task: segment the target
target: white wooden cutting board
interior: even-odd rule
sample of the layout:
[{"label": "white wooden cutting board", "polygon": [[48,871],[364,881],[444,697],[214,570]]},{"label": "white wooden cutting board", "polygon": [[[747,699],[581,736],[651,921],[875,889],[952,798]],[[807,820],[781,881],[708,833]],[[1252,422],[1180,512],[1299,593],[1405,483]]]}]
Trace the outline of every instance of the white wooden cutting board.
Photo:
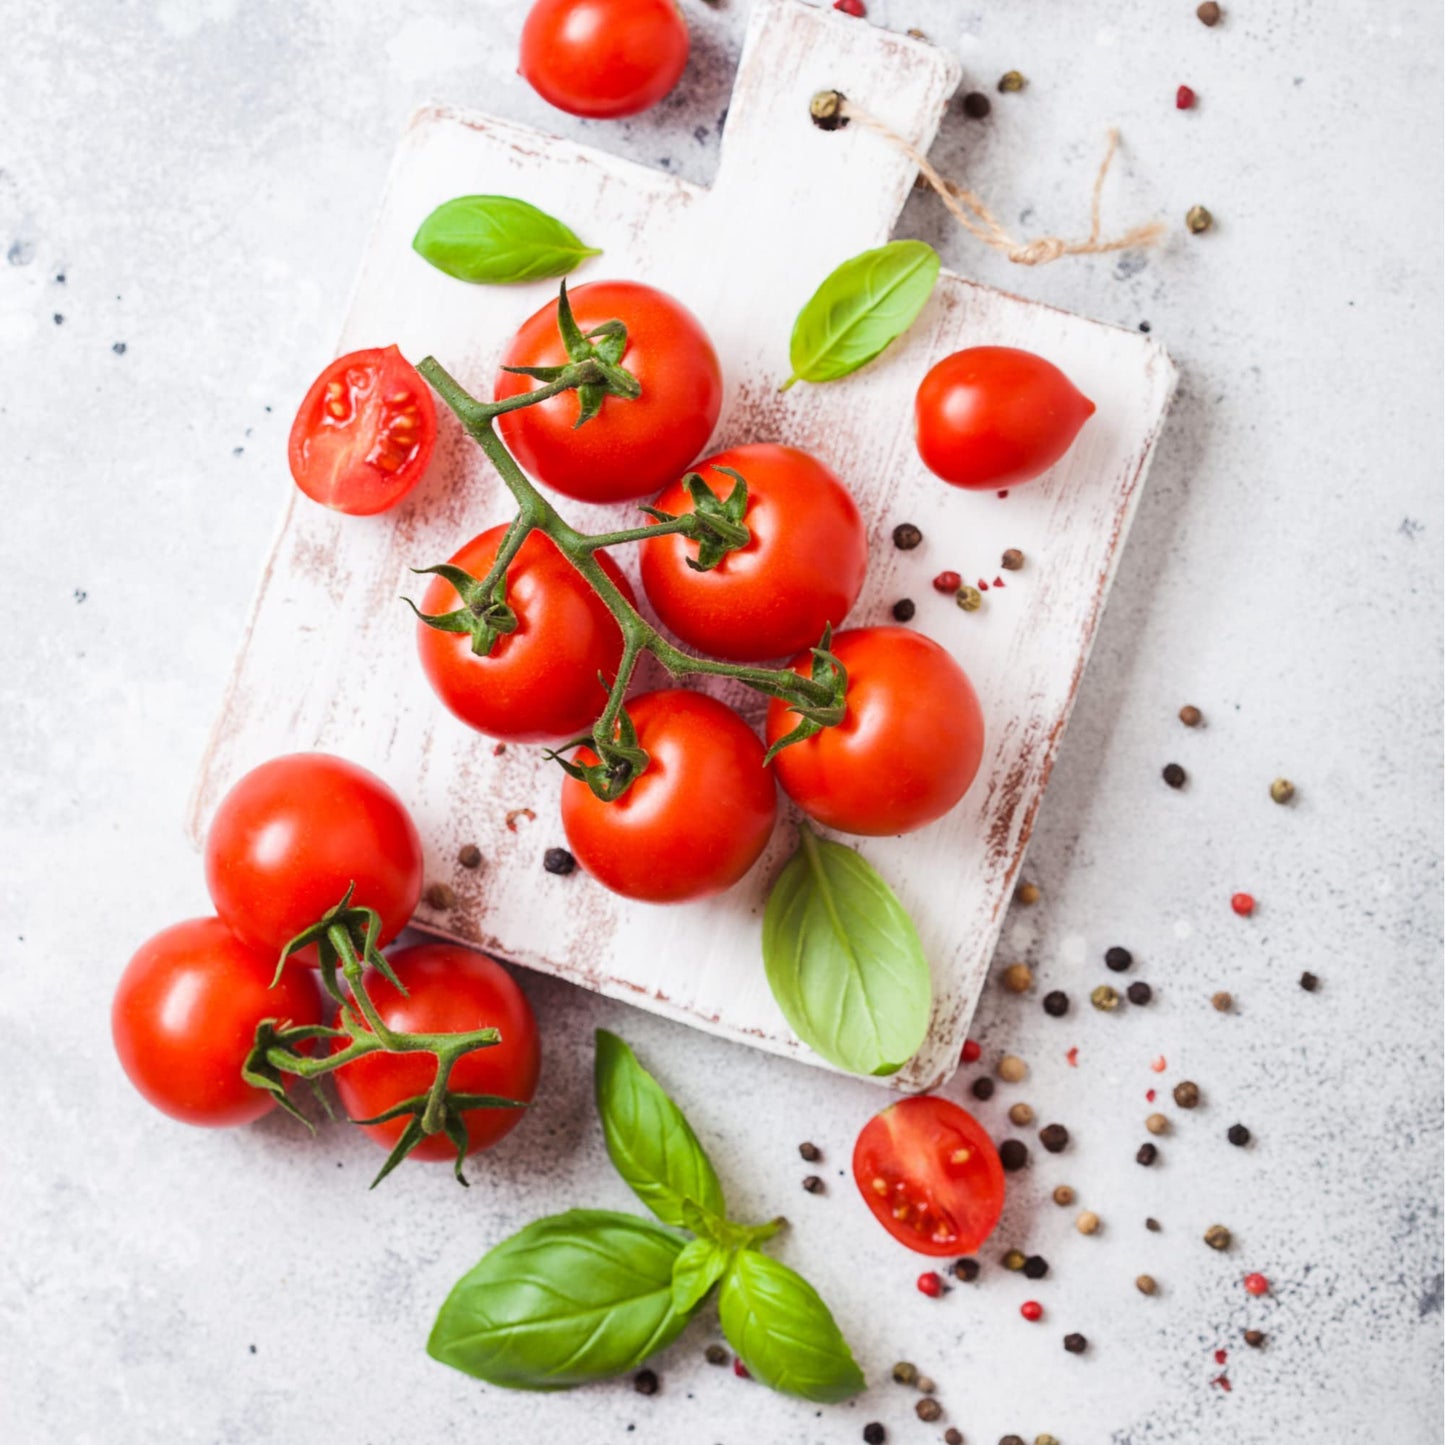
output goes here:
[{"label": "white wooden cutting board", "polygon": [[[639,278],[677,295],[703,319],[723,360],[728,396],[714,445],[777,440],[815,451],[849,483],[867,520],[872,547],[870,576],[850,623],[887,622],[895,599],[913,597],[919,627],[951,650],[975,681],[988,719],[988,747],[979,780],[952,815],[909,837],[860,843],[915,917],[933,973],[936,1006],[928,1040],[894,1087],[929,1087],[954,1071],[1175,381],[1173,365],[1152,341],[945,275],[912,334],[864,371],[842,382],[780,393],[793,317],[823,276],[843,259],[886,240],[914,180],[914,169],[884,141],[856,126],[828,134],[811,125],[807,102],[818,89],[839,88],[926,150],[960,77],[955,59],[930,45],[794,0],[756,0],[711,190],[496,119],[436,106],[419,112],[402,141],[337,350],[396,342],[413,361],[431,352],[476,393],[487,396],[499,351],[518,323],[552,295],[556,284],[474,288],[436,272],[409,249],[417,225],[437,203],[464,193],[519,195],[562,219],[603,252],[573,279]],[[278,753],[315,747],[352,758],[385,776],[412,807],[426,844],[428,877],[456,890],[455,910],[421,909],[418,925],[729,1038],[809,1059],[771,1000],[760,956],[760,918],[770,883],[796,843],[788,813],[763,859],[742,884],[713,902],[664,908],[621,901],[584,876],[554,877],[541,869],[543,850],[564,841],[556,809],[562,773],[530,748],[502,752],[446,714],[421,677],[403,593],[420,594],[407,569],[443,560],[471,535],[510,516],[510,497],[478,451],[447,414],[431,475],[402,509],[377,519],[346,518],[291,495],[199,783],[190,825],[198,839],[223,792],[248,768]],[[1099,408],[1055,473],[1004,498],[948,489],[923,469],[911,441],[913,393],[930,364],[959,346],[988,343],[1027,347],[1060,365]],[[967,615],[928,584],[945,567],[991,584],[982,610]],[[599,530],[625,525],[620,511],[568,505],[572,520]],[[915,552],[896,551],[890,532],[902,520],[918,524],[927,539]],[[464,844],[480,845],[485,866],[470,873],[455,862]],[[1022,572],[1002,573],[998,558],[1010,546],[1027,554]],[[763,712],[751,695],[723,693],[756,720]]]}]

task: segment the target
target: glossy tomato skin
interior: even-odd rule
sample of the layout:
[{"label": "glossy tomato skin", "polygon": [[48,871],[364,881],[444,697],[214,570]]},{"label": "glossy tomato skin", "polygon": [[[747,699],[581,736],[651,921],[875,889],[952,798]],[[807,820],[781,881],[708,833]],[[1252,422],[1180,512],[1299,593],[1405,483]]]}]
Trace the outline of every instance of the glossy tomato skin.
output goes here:
[{"label": "glossy tomato skin", "polygon": [[[430,944],[396,951],[387,959],[407,992],[404,996],[383,978],[371,973],[366,985],[384,1022],[394,1030],[411,1033],[466,1032],[493,1026],[502,1034],[499,1044],[465,1055],[453,1068],[451,1090],[458,1093],[487,1094],[529,1103],[535,1095],[540,1069],[540,1049],[535,1018],[525,995],[501,964],[484,954],[450,944]],[[345,1113],[352,1119],[372,1118],[406,1099],[427,1093],[435,1078],[436,1057],[427,1053],[398,1054],[376,1053],[342,1067],[333,1075]],[[486,1108],[465,1111],[470,1154],[494,1145],[523,1121],[526,1109]],[[455,1160],[456,1148],[443,1133],[424,1139],[409,1157],[427,1160]],[[390,1151],[409,1121],[403,1117],[364,1127],[365,1134]]]},{"label": "glossy tomato skin", "polygon": [[[651,764],[618,800],[602,803],[583,782],[569,777],[563,781],[562,818],[570,848],[584,868],[603,885],[627,898],[656,903],[687,902],[717,893],[739,881],[759,857],[771,836],[777,813],[776,790],[758,738],[736,713],[712,697],[679,688],[639,695],[626,705]],[[585,747],[575,755],[578,762],[592,764],[595,756]]]},{"label": "glossy tomato skin", "polygon": [[[746,547],[727,553],[716,566],[702,573],[686,565],[699,554],[699,543],[675,534],[643,542],[640,563],[643,586],[663,623],[683,642],[724,660],[744,662],[784,656],[817,644],[826,625],[838,626],[856,600],[867,572],[867,531],[849,491],[831,470],[800,448],[757,443],[733,448],[706,459],[694,468],[722,500],[732,491],[734,479],[715,468],[735,469],[748,483],[748,505],[743,519],[753,536]],[[693,503],[679,479],[655,500],[654,506],[675,516],[692,509]]]},{"label": "glossy tomato skin", "polygon": [[1043,358],[1016,348],[985,346],[960,350],[937,363],[922,381],[915,400],[916,442],[921,459],[934,473],[954,486],[970,489],[1009,488],[1035,479],[1061,459],[1095,409],[1094,403],[1078,391],[1063,372]]},{"label": "glossy tomato skin", "polygon": [[545,101],[575,116],[603,119],[634,115],[655,105],[673,89],[685,69],[690,47],[689,30],[675,0],[536,0],[523,26],[519,71]]},{"label": "glossy tomato skin", "polygon": [[[542,403],[499,416],[496,426],[518,462],[543,485],[579,501],[616,502],[654,494],[680,474],[704,447],[722,410],[723,382],[717,355],[702,325],[685,307],[661,291],[635,282],[595,282],[568,291],[573,315],[584,334],[615,318],[626,325],[629,339],[620,364],[642,384],[638,399],[604,398],[599,414],[578,428],[579,402],[575,392],[565,392]],[[560,366],[569,360],[557,329],[555,300],[526,320],[506,348],[502,366]],[[527,377],[499,370],[495,390],[498,401],[522,393],[537,384]]]},{"label": "glossy tomato skin", "polygon": [[275,1106],[272,1096],[245,1083],[240,1071],[252,1046],[257,1025],[268,1018],[307,1027],[321,1023],[321,1000],[313,972],[288,965],[275,987],[276,954],[252,948],[235,937],[217,917],[205,917],[176,924],[151,938],[136,952],[121,977],[112,1005],[112,1037],[122,1067],[136,1089],[158,1110],[184,1123],[208,1127],[229,1127],[254,1121]]},{"label": "glossy tomato skin", "polygon": [[290,433],[288,459],[295,484],[312,500],[352,516],[374,515],[395,506],[421,481],[429,464],[437,434],[435,404],[426,382],[394,346],[352,352],[336,359],[316,379],[299,408]]},{"label": "glossy tomato skin", "polygon": [[[622,632],[603,602],[543,531],[530,533],[508,570],[507,600],[517,617],[517,629],[500,637],[486,658],[474,655],[470,635],[444,632],[417,622],[417,643],[423,669],[437,695],[458,719],[490,737],[525,743],[557,742],[587,729],[607,704],[598,676],[615,677],[623,648]],[[476,536],[449,560],[475,577],[484,577],[492,564],[508,527],[501,525]],[[429,615],[446,614],[462,605],[453,587],[441,577],[431,579],[421,607]],[[629,602],[633,591],[609,556],[600,551],[594,555]]]},{"label": "glossy tomato skin", "polygon": [[[977,696],[966,674],[941,646],[918,633],[900,627],[871,627],[842,631],[833,640],[832,650],[849,672],[845,720],[777,753],[772,765],[784,790],[813,818],[831,828],[862,835],[894,835],[920,828],[944,815],[962,798],[979,770],[984,744],[984,722]],[[793,729],[798,717],[776,698],[769,706],[766,735],[769,747]],[[806,676],[813,660],[804,653],[790,665]]]},{"label": "glossy tomato skin", "polygon": [[914,1251],[931,1256],[966,1254],[976,1250],[991,1234],[1001,1214],[1005,1196],[1005,1175],[996,1150],[985,1130],[969,1113],[950,1101],[936,1096],[915,1096],[900,1100],[871,1119],[857,1138],[852,1164],[855,1181],[870,1210],[892,1237]]},{"label": "glossy tomato skin", "polygon": [[418,832],[399,796],[378,777],[349,761],[323,753],[297,753],[276,758],[247,773],[220,802],[204,847],[207,884],[218,914],[240,939],[275,956],[290,940],[340,902],[349,884],[355,882],[354,904],[374,909],[382,919],[382,943],[396,936],[415,910],[423,882],[423,857]]}]

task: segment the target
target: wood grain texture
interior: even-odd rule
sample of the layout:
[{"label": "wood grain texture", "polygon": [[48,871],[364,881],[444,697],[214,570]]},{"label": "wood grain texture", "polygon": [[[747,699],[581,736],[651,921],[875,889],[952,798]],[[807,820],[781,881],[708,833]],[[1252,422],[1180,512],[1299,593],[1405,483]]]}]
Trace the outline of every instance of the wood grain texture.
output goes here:
[{"label": "wood grain texture", "polygon": [[[723,358],[729,392],[714,444],[780,440],[815,451],[851,485],[870,527],[871,573],[850,624],[887,621],[895,598],[914,597],[919,627],[954,652],[983,698],[990,733],[981,777],[953,814],[915,835],[861,843],[915,917],[934,976],[935,1010],[928,1042],[892,1085],[918,1090],[953,1072],[1175,381],[1173,365],[1152,341],[946,275],[911,335],[852,379],[780,394],[792,317],[837,262],[887,238],[914,178],[911,166],[882,141],[855,128],[824,134],[809,123],[807,99],[825,86],[848,92],[926,150],[959,77],[955,61],[933,47],[791,0],[759,0],[752,18],[713,188],[708,189],[503,122],[435,106],[417,113],[402,141],[337,349],[396,342],[414,359],[431,352],[475,391],[487,395],[499,351],[518,323],[552,295],[552,284],[471,288],[433,270],[409,249],[416,226],[435,204],[461,193],[518,194],[562,219],[604,253],[574,278],[638,277],[678,295],[703,318]],[[276,753],[314,747],[342,754],[381,772],[412,806],[426,843],[429,878],[451,884],[459,904],[445,914],[423,906],[418,925],[716,1033],[807,1059],[769,995],[758,949],[767,888],[795,842],[786,820],[754,873],[722,899],[667,910],[618,900],[583,875],[557,879],[540,869],[542,851],[563,841],[555,809],[562,775],[531,748],[495,749],[447,715],[422,681],[402,594],[419,595],[408,569],[447,558],[467,537],[510,516],[510,498],[479,452],[447,416],[429,479],[397,512],[375,519],[342,518],[293,495],[269,561],[193,804],[190,827],[198,838],[222,793],[248,768]],[[930,362],[960,346],[987,342],[1025,347],[1058,363],[1099,407],[1067,459],[1048,477],[1005,498],[953,491],[926,474],[912,446],[912,395]],[[966,615],[927,584],[945,566],[991,584],[982,611]],[[621,510],[568,505],[568,515],[582,526],[624,525]],[[889,534],[904,519],[920,525],[927,540],[917,552],[897,553]],[[475,874],[456,866],[457,849],[475,841],[486,860]],[[1009,546],[1027,554],[1022,572],[1001,574],[998,557]],[[758,699],[723,688],[756,722]]]}]

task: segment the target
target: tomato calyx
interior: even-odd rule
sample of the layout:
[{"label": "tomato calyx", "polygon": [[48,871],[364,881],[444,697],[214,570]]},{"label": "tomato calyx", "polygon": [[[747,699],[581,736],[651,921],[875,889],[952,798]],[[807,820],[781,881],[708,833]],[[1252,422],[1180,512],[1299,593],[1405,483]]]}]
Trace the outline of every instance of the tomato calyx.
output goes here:
[{"label": "tomato calyx", "polygon": [[420,622],[437,631],[470,635],[472,653],[480,658],[489,656],[501,636],[516,632],[519,622],[516,614],[507,601],[507,577],[505,569],[485,579],[477,579],[462,568],[449,563],[410,569],[415,575],[439,575],[455,589],[463,606],[444,614],[425,614],[408,598],[403,598]]},{"label": "tomato calyx", "polygon": [[720,498],[698,472],[689,472],[681,482],[695,508],[689,513],[673,514],[652,506],[642,506],[642,510],[661,524],[676,524],[668,528],[699,543],[698,557],[686,559],[686,565],[692,570],[704,572],[715,568],[729,552],[742,549],[750,543],[752,535],[744,520],[748,499],[747,482],[740,472],[730,467],[712,468],[733,478],[735,484],[726,499]]},{"label": "tomato calyx", "polygon": [[354,881],[348,887],[340,902],[290,940],[282,950],[274,982],[278,982],[289,959],[303,949],[314,944],[317,948],[323,985],[330,996],[343,1006],[348,1001],[338,982],[338,969],[353,987],[360,980],[364,966],[372,966],[394,987],[405,993],[379,946],[382,922],[375,910],[351,903],[355,888]]},{"label": "tomato calyx", "polygon": [[[615,708],[610,704],[594,731],[544,753],[547,760],[557,762],[569,776],[585,783],[600,801],[611,802],[621,797],[650,764],[649,754],[639,745],[636,725],[620,703]],[[579,763],[562,755],[584,745],[592,750],[599,761],[591,764]]]},{"label": "tomato calyx", "polygon": [[771,746],[765,756],[765,763],[771,763],[778,753],[788,746],[814,736],[825,728],[841,723],[846,715],[847,668],[831,650],[832,630],[829,625],[824,630],[819,646],[810,649],[813,659],[810,671],[810,680],[814,687],[814,695],[821,691],[824,701],[799,702],[782,692],[775,694],[789,703],[789,710],[799,715],[799,721],[795,727]]}]

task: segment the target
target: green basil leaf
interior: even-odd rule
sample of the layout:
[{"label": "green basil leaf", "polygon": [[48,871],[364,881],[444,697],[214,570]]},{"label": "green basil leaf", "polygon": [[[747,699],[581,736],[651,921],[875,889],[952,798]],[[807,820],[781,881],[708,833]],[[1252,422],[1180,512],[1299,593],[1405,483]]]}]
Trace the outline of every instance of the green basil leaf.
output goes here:
[{"label": "green basil leaf", "polygon": [[586,258],[602,252],[584,245],[566,225],[523,200],[504,196],[478,195],[455,198],[440,205],[424,220],[413,241],[413,248],[432,265],[449,275],[469,282],[499,284],[520,282],[566,275]]},{"label": "green basil leaf", "polygon": [[916,240],[899,240],[862,253],[842,263],[824,281],[796,318],[790,344],[790,362],[793,374],[781,389],[785,390],[797,381],[824,382],[847,376],[874,358],[911,326],[932,294],[940,269],[940,257],[930,245]]},{"label": "green basil leaf", "polygon": [[674,1310],[683,1315],[690,1315],[725,1272],[731,1259],[731,1251],[706,1238],[697,1238],[688,1243],[678,1256],[673,1268],[672,1283],[672,1300]]},{"label": "green basil leaf", "polygon": [[723,1217],[726,1211],[722,1190],[712,1165],[683,1114],[641,1064],[626,1043],[609,1031],[596,1031],[595,1082],[596,1100],[609,1154],[617,1170],[646,1206],[665,1224],[696,1229],[685,1206],[690,1203],[708,1215]]},{"label": "green basil leaf", "polygon": [[852,849],[816,836],[804,825],[799,849],[776,880],[766,906],[763,927],[763,954],[768,981],[780,1009],[799,1038],[821,1056],[841,1068],[857,1074],[885,1075],[897,1072],[922,1045],[928,1029],[932,1004],[930,972],[913,921],[877,871]]},{"label": "green basil leaf", "polygon": [[795,1272],[774,1259],[751,1250],[740,1251],[724,1279],[719,1298],[719,1312],[723,1332],[752,1375],[773,1389],[819,1402],[838,1402],[865,1388],[865,1380],[831,1314],[815,1290]]},{"label": "green basil leaf", "polygon": [[608,1211],[575,1210],[538,1220],[493,1248],[456,1284],[440,1310],[427,1344],[428,1353],[440,1362],[496,1385],[524,1389],[558,1389],[630,1371],[677,1337],[688,1318],[673,1307],[673,1270],[684,1246],[682,1240],[645,1219]]}]

